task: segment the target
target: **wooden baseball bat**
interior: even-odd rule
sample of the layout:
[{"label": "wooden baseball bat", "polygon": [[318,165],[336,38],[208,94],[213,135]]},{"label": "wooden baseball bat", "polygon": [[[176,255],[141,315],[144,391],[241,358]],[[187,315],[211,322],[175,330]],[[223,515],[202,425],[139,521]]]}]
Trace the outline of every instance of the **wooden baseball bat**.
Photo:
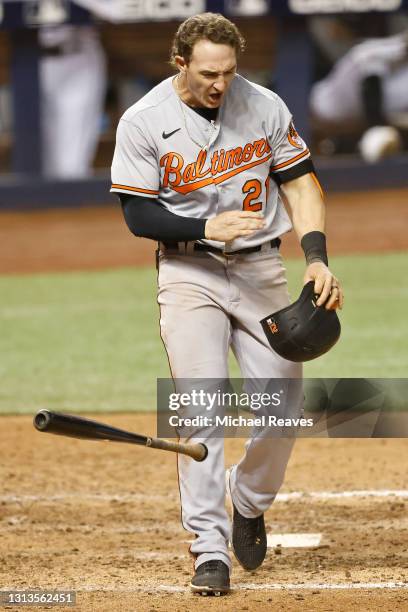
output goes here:
[{"label": "wooden baseball bat", "polygon": [[208,454],[208,449],[203,443],[191,444],[179,443],[147,436],[130,432],[108,425],[82,417],[50,411],[43,408],[35,415],[33,423],[35,428],[39,431],[76,438],[88,440],[106,440],[133,444],[185,454],[197,461],[204,461]]}]

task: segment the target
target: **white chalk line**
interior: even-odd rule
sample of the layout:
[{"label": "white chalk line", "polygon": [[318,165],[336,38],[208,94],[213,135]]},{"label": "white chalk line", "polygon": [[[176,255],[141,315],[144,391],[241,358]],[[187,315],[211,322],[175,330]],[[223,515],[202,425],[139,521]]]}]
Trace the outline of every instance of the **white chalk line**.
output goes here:
[{"label": "white chalk line", "polygon": [[321,544],[323,534],[319,533],[267,533],[267,547],[270,548],[280,547],[285,548],[318,548]]},{"label": "white chalk line", "polygon": [[[280,546],[285,547],[295,547],[295,541],[297,538],[296,547],[315,547],[321,545],[316,540],[318,535],[322,537],[322,534],[315,534],[286,533],[282,534],[273,534],[273,538],[268,536],[268,547]],[[85,535],[95,534],[95,526],[92,524],[81,525],[73,524],[62,524],[58,522],[45,525],[35,524],[35,534],[52,532],[55,535],[64,535],[68,533],[81,533]],[[107,534],[127,535],[138,534],[155,534],[160,531],[156,524],[152,525],[129,525],[127,524],[120,527],[112,527],[106,526],[99,528],[100,533]],[[21,530],[26,531],[31,524],[29,517],[11,516],[0,520],[0,530],[3,532],[15,532]],[[370,521],[369,526],[364,530],[371,531],[378,527],[399,530],[408,530],[408,518],[406,519],[383,519],[376,521]],[[166,535],[182,536],[186,534],[181,525],[180,521],[166,521],[165,526]],[[189,544],[195,540],[181,540],[185,543]],[[282,540],[293,539],[293,544]]]},{"label": "white chalk line", "polygon": [[[277,534],[267,533],[267,547],[270,548],[280,547],[285,548],[318,548],[320,547],[323,534],[317,533],[283,533]],[[183,543],[192,544],[195,540],[183,540]]]},{"label": "white chalk line", "polygon": [[[289,583],[285,584],[279,583],[266,583],[262,584],[246,583],[240,583],[233,585],[232,590],[277,590],[281,591],[290,590],[336,590],[359,589],[408,589],[408,583],[398,582],[370,583],[349,583]],[[138,592],[164,592],[185,592],[190,590],[189,587],[185,587],[173,585],[159,585],[155,587],[138,586],[134,587],[124,587],[122,592],[131,592],[134,590]],[[98,587],[85,587],[81,590],[85,592],[99,590]],[[106,590],[116,592],[116,588],[107,587]]]},{"label": "white chalk line", "polygon": [[[259,584],[251,583],[238,583],[232,585],[232,591],[244,590],[251,591],[291,591],[350,590],[375,590],[398,589],[408,589],[408,582],[360,582],[328,583],[263,583]],[[127,587],[114,587],[98,585],[87,585],[77,589],[71,585],[68,587],[53,587],[53,590],[73,590],[79,593],[99,592],[114,593],[147,593],[151,594],[170,593],[181,593],[190,592],[189,587],[183,586],[161,584],[152,586],[142,585],[134,585]],[[14,590],[24,590],[19,587],[1,587],[0,591]],[[36,589],[50,589],[50,586],[42,587],[37,586]]]},{"label": "white chalk line", "polygon": [[[141,493],[120,495],[79,493],[62,493],[54,495],[0,495],[0,503],[21,503],[38,502],[71,501],[81,500],[95,502],[124,502],[128,503],[132,502],[149,501],[171,501],[180,500],[177,494],[149,494]],[[323,491],[278,493],[274,503],[284,503],[301,500],[308,501],[317,501],[358,498],[363,499],[367,498],[382,499],[387,498],[404,499],[408,498],[408,490],[352,490],[339,492]]]}]

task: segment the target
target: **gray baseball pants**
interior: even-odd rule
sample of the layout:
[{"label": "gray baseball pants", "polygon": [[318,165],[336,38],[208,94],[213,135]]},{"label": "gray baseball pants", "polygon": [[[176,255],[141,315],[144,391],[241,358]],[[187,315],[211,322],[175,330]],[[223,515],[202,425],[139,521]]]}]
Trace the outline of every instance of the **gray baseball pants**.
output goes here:
[{"label": "gray baseball pants", "polygon": [[[226,257],[211,253],[178,253],[161,251],[159,257],[158,294],[161,334],[169,359],[172,377],[176,379],[228,379],[228,353],[231,346],[244,379],[302,378],[302,366],[280,358],[270,347],[259,322],[265,316],[288,305],[289,301],[285,271],[278,249],[267,244],[259,252]],[[224,442],[222,437],[213,437],[210,428],[184,438],[184,442],[205,442],[209,451],[207,459],[200,464],[183,455],[178,456],[179,481],[183,526],[196,536],[189,550],[196,558],[195,567],[211,559],[220,559],[232,568],[228,547],[230,524],[225,507],[225,481]],[[232,470],[230,482],[234,504],[242,515],[249,518],[258,516],[269,508],[281,486],[294,439],[278,437],[274,438],[262,436],[248,438],[242,458]],[[290,409],[297,415],[301,412],[300,400]]]}]

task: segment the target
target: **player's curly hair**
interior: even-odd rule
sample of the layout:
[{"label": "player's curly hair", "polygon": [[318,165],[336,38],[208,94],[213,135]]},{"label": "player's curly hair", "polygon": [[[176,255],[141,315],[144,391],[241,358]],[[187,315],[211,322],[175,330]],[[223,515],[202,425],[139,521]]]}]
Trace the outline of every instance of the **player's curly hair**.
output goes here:
[{"label": "player's curly hair", "polygon": [[229,45],[235,49],[237,55],[245,50],[245,40],[235,24],[220,14],[216,13],[207,12],[190,17],[181,23],[174,37],[171,49],[170,58],[170,63],[174,68],[178,67],[175,61],[175,56],[182,56],[187,63],[190,62],[194,46],[199,40],[208,40],[214,43]]}]

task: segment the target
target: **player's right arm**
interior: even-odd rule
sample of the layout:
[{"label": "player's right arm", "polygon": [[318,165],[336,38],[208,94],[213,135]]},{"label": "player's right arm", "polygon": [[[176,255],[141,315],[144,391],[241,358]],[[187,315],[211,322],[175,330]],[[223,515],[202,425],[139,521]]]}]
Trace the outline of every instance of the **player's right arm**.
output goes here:
[{"label": "player's right arm", "polygon": [[166,209],[158,200],[120,194],[123,214],[128,228],[134,235],[158,241],[164,241],[179,242],[204,239],[226,242],[242,236],[250,235],[264,226],[262,214],[248,211],[228,211],[209,219],[199,219],[177,215]]}]

